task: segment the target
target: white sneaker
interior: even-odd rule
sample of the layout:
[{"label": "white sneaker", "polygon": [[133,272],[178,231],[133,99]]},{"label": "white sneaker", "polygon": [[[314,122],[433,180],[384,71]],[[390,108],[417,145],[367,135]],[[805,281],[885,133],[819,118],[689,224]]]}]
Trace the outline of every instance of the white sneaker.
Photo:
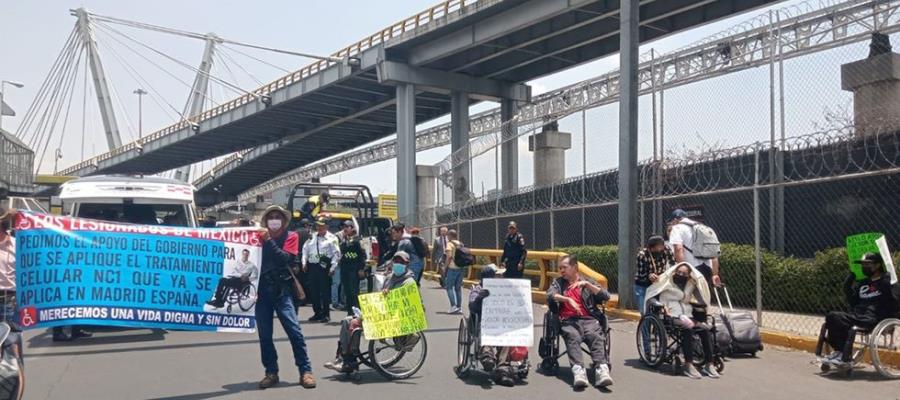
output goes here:
[{"label": "white sneaker", "polygon": [[605,387],[613,385],[613,381],[610,375],[609,365],[605,364],[600,364],[595,371],[595,387]]},{"label": "white sneaker", "polygon": [[841,363],[841,362],[843,355],[841,351],[833,351],[823,359],[822,363],[837,364]]},{"label": "white sneaker", "polygon": [[583,366],[577,365],[572,367],[572,372],[574,377],[573,382],[573,388],[578,389],[582,389],[587,388],[590,384],[588,380],[586,372]]},{"label": "white sneaker", "polygon": [[455,307],[450,307],[448,311],[447,310],[447,314],[455,314],[457,310],[457,308]]}]

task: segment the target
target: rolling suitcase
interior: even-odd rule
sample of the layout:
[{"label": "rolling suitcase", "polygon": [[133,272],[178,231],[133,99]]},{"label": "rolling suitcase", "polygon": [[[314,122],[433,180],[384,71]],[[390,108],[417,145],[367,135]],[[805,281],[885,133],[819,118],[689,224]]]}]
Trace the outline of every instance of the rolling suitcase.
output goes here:
[{"label": "rolling suitcase", "polygon": [[723,309],[721,303],[718,288],[713,288],[719,308],[719,317],[716,323],[717,327],[717,342],[722,350],[729,354],[749,354],[755,356],[756,352],[763,350],[763,346],[760,335],[759,328],[751,313],[747,311],[734,311],[727,288],[722,286],[728,305],[728,313]]}]

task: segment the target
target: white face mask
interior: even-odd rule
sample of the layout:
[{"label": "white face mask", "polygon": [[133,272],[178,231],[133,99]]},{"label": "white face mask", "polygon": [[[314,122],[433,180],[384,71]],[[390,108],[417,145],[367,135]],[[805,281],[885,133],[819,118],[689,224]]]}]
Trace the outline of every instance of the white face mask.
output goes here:
[{"label": "white face mask", "polygon": [[281,229],[282,225],[282,221],[279,219],[270,219],[268,220],[267,221],[267,227],[272,230],[277,230]]}]

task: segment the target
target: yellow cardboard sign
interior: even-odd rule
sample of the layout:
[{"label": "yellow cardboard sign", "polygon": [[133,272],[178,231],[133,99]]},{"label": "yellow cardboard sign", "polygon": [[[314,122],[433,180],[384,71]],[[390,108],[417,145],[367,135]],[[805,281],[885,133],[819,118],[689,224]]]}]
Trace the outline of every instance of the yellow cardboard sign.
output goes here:
[{"label": "yellow cardboard sign", "polygon": [[374,340],[402,336],[424,331],[428,326],[417,285],[405,285],[390,291],[387,295],[378,292],[360,295],[359,299],[364,333],[367,340]]}]

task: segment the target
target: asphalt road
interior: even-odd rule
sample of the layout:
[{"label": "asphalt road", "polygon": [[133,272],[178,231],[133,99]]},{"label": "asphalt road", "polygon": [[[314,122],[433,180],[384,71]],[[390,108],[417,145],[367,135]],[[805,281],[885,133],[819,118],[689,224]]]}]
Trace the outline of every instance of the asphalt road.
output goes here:
[{"label": "asphalt road", "polygon": [[[218,398],[233,399],[440,399],[573,399],[577,398],[714,399],[900,399],[900,381],[884,381],[870,368],[860,370],[850,379],[834,376],[819,376],[809,353],[768,348],[757,357],[728,360],[722,379],[696,381],[643,367],[638,360],[634,338],[635,322],[613,320],[612,325],[612,375],[616,383],[605,393],[593,388],[580,392],[573,392],[567,360],[563,361],[559,376],[549,377],[532,371],[526,384],[512,388],[491,385],[485,375],[478,373],[465,380],[458,379],[451,371],[456,359],[456,334],[459,316],[443,314],[448,305],[444,290],[429,282],[422,288],[429,325],[428,335],[429,351],[425,366],[416,376],[402,381],[388,382],[375,372],[363,367],[360,382],[346,381],[321,365],[333,356],[339,325],[303,324],[319,388],[308,390],[300,387],[289,344],[280,328],[276,328],[282,383],[277,387],[262,391],[257,389],[257,382],[263,375],[255,334],[223,334],[137,330],[97,333],[94,337],[67,344],[51,343],[49,332],[31,331],[26,334],[27,399],[139,399],[194,400]],[[536,321],[541,321],[543,307],[535,306]],[[532,364],[539,362],[536,347],[531,352]],[[310,316],[310,308],[302,308],[301,317]],[[536,327],[535,340],[540,337],[540,328]]]}]

